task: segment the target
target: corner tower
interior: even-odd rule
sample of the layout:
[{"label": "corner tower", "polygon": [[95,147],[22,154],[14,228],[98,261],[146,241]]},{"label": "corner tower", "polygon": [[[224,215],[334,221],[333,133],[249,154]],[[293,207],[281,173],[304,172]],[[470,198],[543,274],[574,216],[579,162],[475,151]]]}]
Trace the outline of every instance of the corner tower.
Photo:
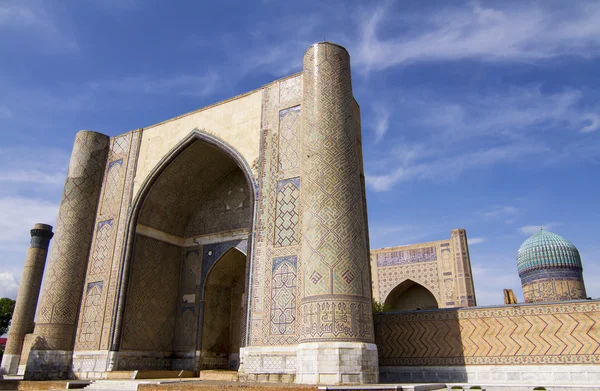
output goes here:
[{"label": "corner tower", "polygon": [[296,381],[300,383],[375,383],[378,377],[377,350],[374,345],[367,226],[361,180],[361,165],[359,131],[352,89],[349,54],[342,46],[324,42],[315,44],[308,49],[304,57],[301,139],[302,143],[302,184],[300,195],[303,211],[301,260],[304,265],[302,296],[300,303],[300,330]]},{"label": "corner tower", "polygon": [[539,231],[524,242],[519,249],[517,258],[519,275],[521,279],[525,302],[530,303],[583,299],[587,298],[582,272],[582,265],[580,255],[577,249],[572,243],[558,235],[544,230]]}]

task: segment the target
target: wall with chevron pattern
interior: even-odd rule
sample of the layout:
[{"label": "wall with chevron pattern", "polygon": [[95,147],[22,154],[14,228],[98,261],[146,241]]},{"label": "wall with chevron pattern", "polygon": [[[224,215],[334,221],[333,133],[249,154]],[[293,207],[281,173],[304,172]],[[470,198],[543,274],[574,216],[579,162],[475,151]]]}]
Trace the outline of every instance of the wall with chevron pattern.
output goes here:
[{"label": "wall with chevron pattern", "polygon": [[535,365],[600,364],[600,301],[587,300],[560,303],[527,305],[519,305],[426,311],[418,311],[390,314],[376,314],[375,319],[376,341],[379,348],[379,366],[432,366],[477,365]]}]

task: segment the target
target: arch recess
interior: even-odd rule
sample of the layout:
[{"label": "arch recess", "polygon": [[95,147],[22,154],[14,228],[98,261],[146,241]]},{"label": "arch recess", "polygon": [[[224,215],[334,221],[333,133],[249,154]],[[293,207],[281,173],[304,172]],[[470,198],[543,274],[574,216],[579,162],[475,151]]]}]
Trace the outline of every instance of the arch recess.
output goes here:
[{"label": "arch recess", "polygon": [[[136,240],[136,231],[144,205],[150,193],[161,177],[177,159],[181,157],[192,148],[196,148],[199,143],[208,148],[214,150],[216,155],[220,154],[228,158],[233,164],[223,169],[222,176],[235,169],[241,170],[246,181],[250,205],[250,220],[249,233],[254,230],[254,212],[258,191],[257,184],[248,163],[237,150],[217,137],[199,129],[194,129],[160,160],[149,175],[145,178],[131,205],[127,218],[125,245],[123,247],[122,263],[118,283],[118,304],[115,308],[113,316],[115,320],[113,324],[110,350],[119,351],[122,337],[124,315],[130,279],[132,259]],[[248,248],[248,260],[252,261],[252,250]]]},{"label": "arch recess", "polygon": [[424,285],[410,278],[405,278],[390,291],[384,302],[384,312],[393,312],[413,310],[420,310],[435,309],[439,308],[439,298],[428,288]]}]

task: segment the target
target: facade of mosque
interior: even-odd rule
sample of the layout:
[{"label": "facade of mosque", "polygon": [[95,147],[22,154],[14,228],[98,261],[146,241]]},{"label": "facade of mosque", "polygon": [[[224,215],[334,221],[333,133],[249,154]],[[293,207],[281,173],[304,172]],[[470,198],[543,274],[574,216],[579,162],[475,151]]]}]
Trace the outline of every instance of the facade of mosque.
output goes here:
[{"label": "facade of mosque", "polygon": [[544,230],[539,231],[524,242],[519,249],[517,258],[518,272],[521,279],[525,303],[531,303],[583,299],[587,297],[582,273],[583,269],[580,255],[577,249],[572,243],[558,235]]},{"label": "facade of mosque", "polygon": [[475,306],[476,301],[472,275],[466,230],[462,229],[453,229],[450,239],[397,247],[377,249],[371,251],[371,267],[373,286],[373,299],[382,304],[385,312],[425,309],[445,308]]},{"label": "facade of mosque", "polygon": [[[325,42],[312,45],[304,56],[303,71],[247,93],[155,125],[112,137],[86,130],[77,133],[41,291],[36,301],[51,229],[32,231],[29,284],[22,284],[17,303],[21,315],[15,317],[2,369],[24,374],[25,379],[104,379],[112,372],[221,369],[237,370],[241,380],[322,384],[376,383],[381,373],[387,380],[448,381],[505,372],[502,382],[556,372],[584,385],[600,377],[598,349],[600,316],[599,301],[476,308],[466,232],[454,229],[449,240],[372,251],[370,261],[359,107],[352,94],[349,53],[342,47]],[[420,310],[373,314],[372,297],[393,310]],[[563,269],[576,270],[577,265],[559,263]],[[550,327],[528,327],[539,320]]]}]

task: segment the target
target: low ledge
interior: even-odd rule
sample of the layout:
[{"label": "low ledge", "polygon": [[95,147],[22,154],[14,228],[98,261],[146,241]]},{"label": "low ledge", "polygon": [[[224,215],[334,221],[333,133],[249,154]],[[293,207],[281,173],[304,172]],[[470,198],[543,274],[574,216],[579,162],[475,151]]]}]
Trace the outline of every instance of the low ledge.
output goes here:
[{"label": "low ledge", "polygon": [[446,384],[442,383],[429,383],[425,384],[375,384],[367,385],[345,386],[319,386],[318,389],[321,390],[331,391],[336,390],[374,390],[381,391],[385,390],[410,391],[424,391],[439,390],[446,389]]}]

